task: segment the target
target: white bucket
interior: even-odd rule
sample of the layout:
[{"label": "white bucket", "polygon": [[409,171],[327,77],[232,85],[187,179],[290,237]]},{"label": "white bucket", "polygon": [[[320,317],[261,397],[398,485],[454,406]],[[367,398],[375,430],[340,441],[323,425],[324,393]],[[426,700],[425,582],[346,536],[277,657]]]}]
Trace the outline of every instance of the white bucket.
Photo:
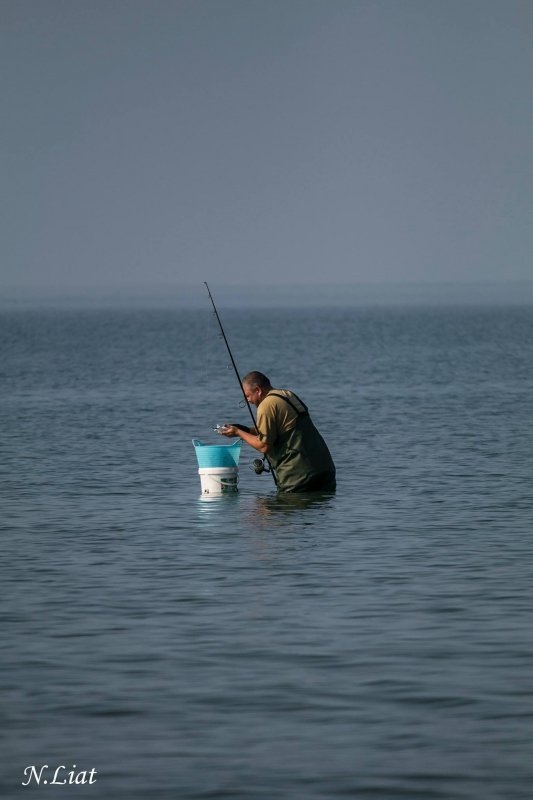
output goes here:
[{"label": "white bucket", "polygon": [[202,494],[220,494],[234,492],[238,491],[238,467],[211,467],[209,468],[199,468],[198,471],[201,480]]}]

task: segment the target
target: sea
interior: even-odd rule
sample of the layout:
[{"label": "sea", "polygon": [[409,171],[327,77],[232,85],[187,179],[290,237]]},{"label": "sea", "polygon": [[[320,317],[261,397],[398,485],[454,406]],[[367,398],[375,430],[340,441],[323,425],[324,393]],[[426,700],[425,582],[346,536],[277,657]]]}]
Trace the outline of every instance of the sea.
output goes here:
[{"label": "sea", "polygon": [[250,421],[215,318],[209,308],[4,308],[0,313],[0,622],[0,796],[116,800],[330,800],[530,800],[533,795],[533,307],[379,307],[224,310],[221,317],[240,375],[255,368],[302,398],[328,444],[338,469],[336,494],[278,495],[270,474],[255,475],[250,447],[241,448],[238,493],[202,497],[193,440],[220,445],[216,424]]}]

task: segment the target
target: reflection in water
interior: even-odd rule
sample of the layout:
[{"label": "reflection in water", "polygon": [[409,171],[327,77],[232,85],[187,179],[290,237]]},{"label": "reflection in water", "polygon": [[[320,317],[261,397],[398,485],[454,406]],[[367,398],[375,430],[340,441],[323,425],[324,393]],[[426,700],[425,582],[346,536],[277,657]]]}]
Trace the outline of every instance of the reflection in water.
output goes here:
[{"label": "reflection in water", "polygon": [[[330,506],[334,494],[330,492],[319,492],[315,493],[278,493],[266,495],[255,495],[246,497],[246,506],[245,521],[253,527],[282,526],[299,521],[298,512],[317,511],[322,511]],[[308,520],[310,525],[312,520]]]},{"label": "reflection in water", "polygon": [[329,503],[336,493],[328,492],[298,493],[272,493],[265,495],[258,495],[245,492],[230,492],[218,494],[202,494],[198,499],[200,509],[204,503],[226,504],[231,503],[244,503],[249,510],[252,506],[260,515],[281,512],[290,513],[297,510],[304,510],[323,507]]},{"label": "reflection in water", "polygon": [[292,528],[299,525],[312,525],[331,508],[334,493],[328,492],[304,493],[271,493],[263,495],[244,492],[223,494],[201,495],[198,500],[198,509],[202,516],[208,514],[213,521],[217,520],[227,526],[230,516],[235,525],[244,524],[253,531],[270,528]]},{"label": "reflection in water", "polygon": [[210,535],[231,537],[237,532],[244,534],[252,549],[247,551],[254,554],[252,560],[267,561],[280,555],[317,546],[311,534],[318,527],[327,529],[333,508],[334,493],[328,492],[306,493],[299,494],[271,492],[263,495],[243,491],[238,493],[211,495],[202,495],[197,502],[204,531],[210,531]]},{"label": "reflection in water", "polygon": [[281,556],[283,562],[297,551],[317,547],[313,532],[318,528],[328,527],[323,517],[331,515],[333,493],[292,494],[272,493],[267,495],[251,495],[243,497],[243,505],[242,524],[247,527],[250,540],[253,544],[255,557],[262,562],[276,560]]},{"label": "reflection in water", "polygon": [[262,496],[258,495],[254,498],[258,508],[263,509],[270,513],[282,512],[287,513],[298,510],[305,510],[315,508],[320,508],[331,501],[335,494],[331,492],[295,493],[285,493],[279,492],[279,493]]},{"label": "reflection in water", "polygon": [[198,506],[201,511],[210,511],[212,508],[227,507],[230,503],[232,508],[236,502],[239,502],[241,496],[239,492],[229,492],[225,493],[202,494],[198,499]]}]

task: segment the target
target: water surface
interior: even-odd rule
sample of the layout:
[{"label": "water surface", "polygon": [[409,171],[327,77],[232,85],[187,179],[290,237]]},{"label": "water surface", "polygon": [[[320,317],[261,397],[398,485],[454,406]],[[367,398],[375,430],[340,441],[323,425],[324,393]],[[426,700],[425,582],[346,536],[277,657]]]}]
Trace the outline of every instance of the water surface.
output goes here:
[{"label": "water surface", "polygon": [[[533,308],[227,312],[222,316],[240,370],[262,369],[278,388],[290,388],[305,400],[339,467],[336,496],[277,497],[270,477],[253,474],[250,449],[242,447],[239,495],[203,501],[191,438],[217,444],[214,424],[248,420],[211,313],[175,311],[19,311],[0,314],[0,378],[2,645],[0,660],[3,798],[44,792],[47,797],[148,798],[250,798],[331,799],[336,797],[494,800],[531,797],[533,694],[532,584],[533,436],[531,424]],[[44,764],[97,771],[96,785],[22,787],[24,767]]]}]

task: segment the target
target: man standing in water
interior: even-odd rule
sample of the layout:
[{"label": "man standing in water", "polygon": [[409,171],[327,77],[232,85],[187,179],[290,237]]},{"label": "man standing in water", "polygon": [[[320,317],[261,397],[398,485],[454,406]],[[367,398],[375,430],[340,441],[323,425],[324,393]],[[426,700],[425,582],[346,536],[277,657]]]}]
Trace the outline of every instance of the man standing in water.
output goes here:
[{"label": "man standing in water", "polygon": [[294,393],[287,390],[277,390],[272,387],[268,378],[260,372],[252,371],[243,378],[242,384],[247,401],[257,407],[256,428],[249,428],[239,425],[225,425],[224,436],[239,437],[253,448],[266,455],[277,476],[279,490],[285,492],[299,492],[332,491],[336,489],[335,467],[326,443],[312,422],[307,408]]}]

